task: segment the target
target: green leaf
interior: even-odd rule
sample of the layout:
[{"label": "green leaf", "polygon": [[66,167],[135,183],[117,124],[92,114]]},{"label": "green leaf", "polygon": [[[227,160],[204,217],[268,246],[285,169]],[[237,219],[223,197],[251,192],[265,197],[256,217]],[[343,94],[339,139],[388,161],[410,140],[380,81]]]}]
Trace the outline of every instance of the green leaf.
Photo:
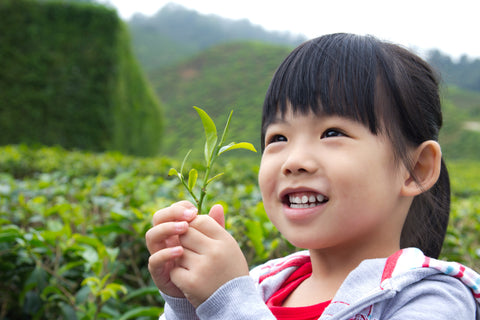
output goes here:
[{"label": "green leaf", "polygon": [[175,168],[170,168],[169,173],[168,171],[168,176],[174,176],[174,175],[179,177],[180,179],[180,174],[178,172]]},{"label": "green leaf", "polygon": [[245,142],[242,142],[238,143],[231,143],[221,148],[219,152],[219,155],[225,152],[236,149],[244,149],[249,150],[255,152],[257,152],[253,145],[250,143]]},{"label": "green leaf", "polygon": [[73,261],[75,262],[70,262],[64,265],[60,268],[58,269],[57,274],[62,276],[65,273],[72,269],[83,265],[83,261]]},{"label": "green leaf", "polygon": [[180,170],[180,172],[183,176],[183,172],[184,166],[189,156],[192,151],[192,149],[190,149],[185,156],[182,162]]},{"label": "green leaf", "polygon": [[209,166],[218,139],[216,127],[213,121],[210,117],[205,111],[198,107],[194,106],[195,109],[199,115],[201,119],[204,128],[206,139],[205,148],[204,153],[207,166]]},{"label": "green leaf", "polygon": [[222,173],[220,173],[215,176],[211,178],[207,181],[206,185],[210,184],[211,182],[219,178],[223,175],[224,175],[223,171]]},{"label": "green leaf", "polygon": [[22,235],[19,227],[15,225],[7,225],[9,226],[2,227],[0,230],[0,243],[3,242],[9,242],[22,237]]},{"label": "green leaf", "polygon": [[126,295],[127,291],[126,287],[120,284],[115,283],[111,283],[107,285],[106,285],[104,289],[101,290],[100,295],[102,302],[104,302],[110,299],[111,298],[118,299],[118,293],[120,292]]},{"label": "green leaf", "polygon": [[154,295],[158,295],[158,293],[159,289],[155,286],[151,286],[149,287],[141,287],[141,288],[129,291],[127,295],[123,298],[123,302],[128,302],[129,300],[145,296]]},{"label": "green leaf", "polygon": [[195,187],[198,176],[198,173],[196,169],[192,168],[189,173],[188,183],[188,187],[191,191]]},{"label": "green leaf", "polygon": [[225,126],[224,128],[220,142],[220,145],[222,145],[225,141],[228,130],[233,113],[233,110],[231,110]]},{"label": "green leaf", "polygon": [[263,243],[264,234],[263,230],[259,221],[252,220],[248,220],[245,222],[246,230],[247,228],[246,234],[249,239],[251,242],[258,256],[262,256],[264,252],[265,249]]},{"label": "green leaf", "polygon": [[86,277],[81,283],[82,286],[86,285],[91,288],[92,293],[94,288],[96,292],[99,289],[100,285],[100,279],[99,279],[96,277]]},{"label": "green leaf", "polygon": [[119,320],[125,320],[137,318],[142,317],[158,317],[162,312],[163,314],[163,309],[158,307],[137,307],[130,310],[123,314]]}]

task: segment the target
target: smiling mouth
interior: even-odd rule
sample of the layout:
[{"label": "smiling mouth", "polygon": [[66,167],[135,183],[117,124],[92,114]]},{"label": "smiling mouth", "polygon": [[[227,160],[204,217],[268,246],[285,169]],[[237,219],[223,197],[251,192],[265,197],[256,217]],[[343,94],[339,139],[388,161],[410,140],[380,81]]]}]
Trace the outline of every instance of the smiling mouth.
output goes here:
[{"label": "smiling mouth", "polygon": [[325,196],[321,194],[312,192],[299,192],[297,193],[292,193],[285,196],[283,202],[291,208],[297,209],[300,208],[309,208],[321,205],[321,204],[326,203],[329,199]]}]

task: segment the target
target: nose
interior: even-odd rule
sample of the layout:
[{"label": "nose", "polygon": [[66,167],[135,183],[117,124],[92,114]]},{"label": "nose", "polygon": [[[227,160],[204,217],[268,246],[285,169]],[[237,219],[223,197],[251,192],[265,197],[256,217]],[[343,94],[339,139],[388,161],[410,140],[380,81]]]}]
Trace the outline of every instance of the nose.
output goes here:
[{"label": "nose", "polygon": [[290,151],[282,167],[282,173],[285,175],[311,174],[316,172],[318,169],[318,164],[315,158],[314,151],[305,146],[300,148],[295,148]]}]

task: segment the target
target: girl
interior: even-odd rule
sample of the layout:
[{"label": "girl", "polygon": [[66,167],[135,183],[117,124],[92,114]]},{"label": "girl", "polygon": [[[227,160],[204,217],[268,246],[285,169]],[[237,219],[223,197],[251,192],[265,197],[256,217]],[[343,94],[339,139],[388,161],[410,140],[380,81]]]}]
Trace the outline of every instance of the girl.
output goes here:
[{"label": "girl", "polygon": [[462,265],[435,260],[440,252],[448,223],[450,195],[448,175],[437,140],[442,121],[437,81],[431,69],[423,60],[402,48],[373,38],[346,34],[332,34],[308,41],[294,50],[277,69],[267,93],[262,116],[262,157],[259,179],[265,209],[272,222],[293,245],[308,250],[268,262],[250,271],[236,242],[223,227],[223,208],[214,205],[208,216],[197,216],[193,204],[183,201],[155,213],[153,220],[154,227],[145,234],[150,254],[149,269],[166,302],[163,319],[480,319],[480,276]]}]

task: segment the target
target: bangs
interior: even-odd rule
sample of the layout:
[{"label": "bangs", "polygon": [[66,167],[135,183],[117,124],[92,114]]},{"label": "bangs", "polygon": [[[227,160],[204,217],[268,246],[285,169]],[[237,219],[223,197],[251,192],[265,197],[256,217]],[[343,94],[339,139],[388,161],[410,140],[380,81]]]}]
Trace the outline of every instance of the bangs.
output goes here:
[{"label": "bangs", "polygon": [[279,114],[283,117],[290,107],[295,114],[337,115],[357,121],[368,127],[372,133],[376,134],[379,130],[375,109],[375,92],[377,73],[377,60],[379,49],[376,40],[372,37],[364,37],[348,34],[336,34],[325,37],[320,37],[304,43],[295,49],[278,68],[272,80],[264,101],[262,121],[262,150],[264,146],[264,137],[266,129]]}]

